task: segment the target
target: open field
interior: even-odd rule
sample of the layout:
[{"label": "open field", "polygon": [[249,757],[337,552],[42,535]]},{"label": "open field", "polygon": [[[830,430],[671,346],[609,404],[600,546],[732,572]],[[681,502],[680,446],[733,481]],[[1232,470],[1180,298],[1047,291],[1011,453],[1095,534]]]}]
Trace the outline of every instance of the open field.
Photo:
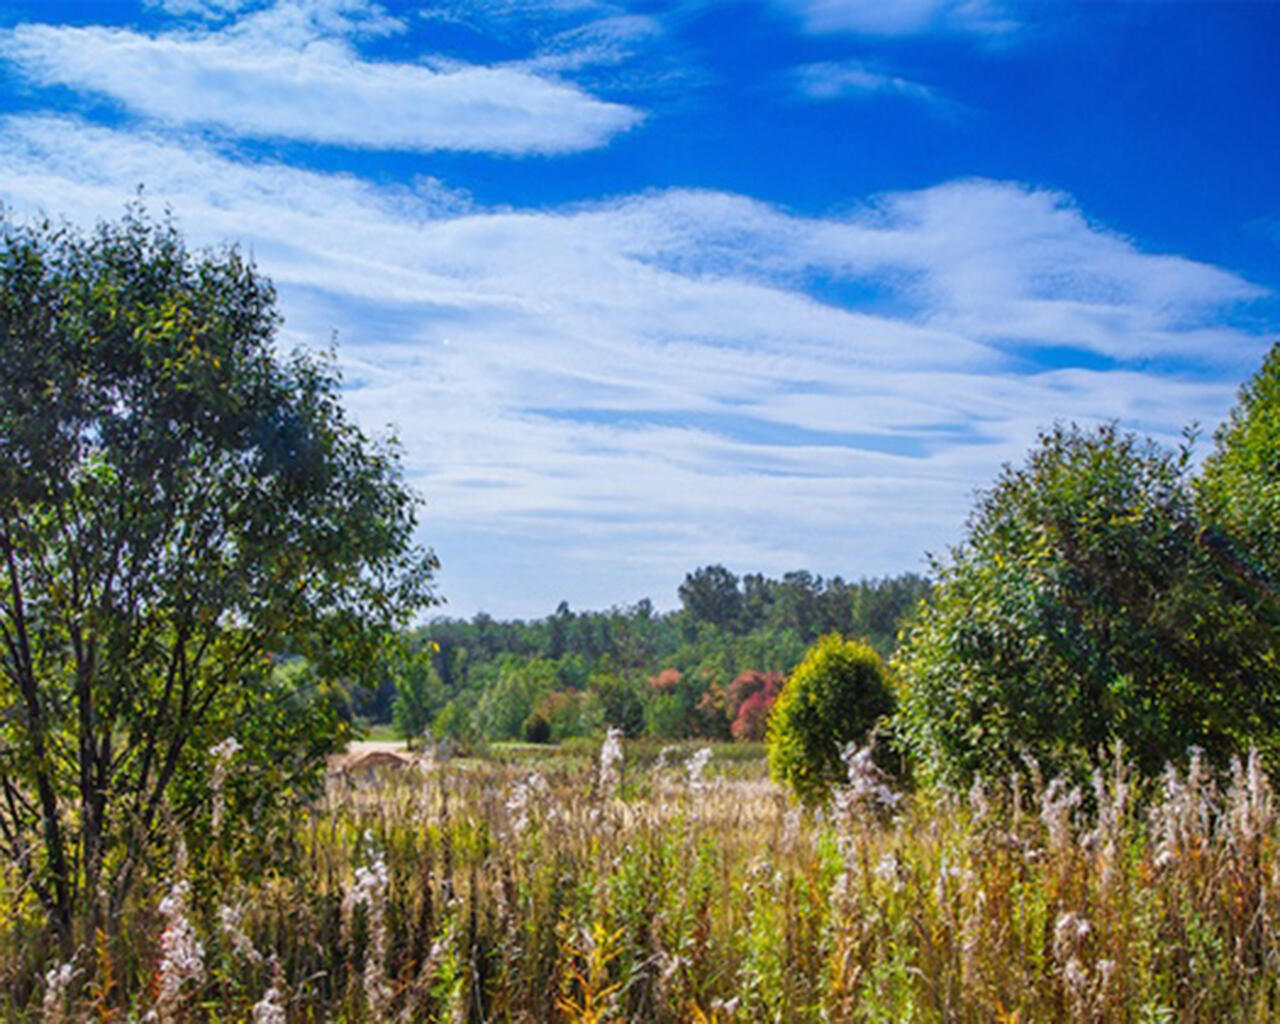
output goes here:
[{"label": "open field", "polygon": [[1280,1010],[1280,862],[1273,795],[1257,765],[1216,786],[1197,769],[1142,788],[1119,766],[1090,792],[1037,781],[885,806],[876,779],[862,778],[825,814],[805,816],[763,774],[761,761],[724,746],[703,770],[688,746],[646,764],[634,755],[611,767],[559,768],[556,755],[576,763],[582,752],[508,748],[506,759],[391,770],[353,785],[335,777],[322,801],[263,832],[223,837],[199,857],[157,873],[132,906],[124,933],[79,951],[64,994],[46,973],[57,961],[40,943],[37,910],[6,874],[4,898],[21,912],[0,924],[0,1010],[10,1019],[122,1019],[158,1006],[169,1020],[808,1021],[1272,1020]]}]

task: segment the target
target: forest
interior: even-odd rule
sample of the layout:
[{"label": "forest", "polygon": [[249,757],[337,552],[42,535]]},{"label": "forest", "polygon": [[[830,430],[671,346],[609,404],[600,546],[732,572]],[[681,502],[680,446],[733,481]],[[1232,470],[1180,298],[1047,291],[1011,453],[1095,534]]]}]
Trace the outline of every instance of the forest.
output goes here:
[{"label": "forest", "polygon": [[886,659],[893,653],[900,628],[929,592],[926,579],[914,574],[851,583],[798,570],[775,580],[756,573],[739,577],[717,564],[689,572],[679,590],[680,610],[656,613],[649,600],[604,612],[574,612],[563,601],[552,615],[529,623],[497,621],[482,613],[468,621],[440,619],[397,638],[367,683],[354,683],[348,691],[350,713],[369,722],[393,722],[406,737],[448,738],[457,744],[518,739],[548,742],[594,735],[615,726],[629,737],[763,740],[766,716],[785,678],[819,636],[834,632],[864,640]]}]

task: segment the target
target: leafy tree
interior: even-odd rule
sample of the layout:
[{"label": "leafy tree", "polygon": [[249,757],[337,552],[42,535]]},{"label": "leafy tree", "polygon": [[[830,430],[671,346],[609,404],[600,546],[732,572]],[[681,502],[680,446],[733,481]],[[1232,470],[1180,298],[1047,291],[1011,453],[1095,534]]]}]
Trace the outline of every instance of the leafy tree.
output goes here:
[{"label": "leafy tree", "polygon": [[961,783],[975,771],[1004,772],[1028,751],[1054,770],[1083,766],[1117,739],[1150,772],[1195,744],[1219,758],[1245,742],[1271,743],[1277,721],[1276,630],[1250,610],[1243,584],[1201,545],[1189,488],[1190,444],[1174,454],[1109,426],[1091,432],[1059,426],[1041,436],[1023,468],[1006,467],[972,514],[966,540],[937,571],[935,598],[911,630],[897,660],[904,687],[898,732],[928,775]]},{"label": "leafy tree", "polygon": [[767,733],[769,769],[773,778],[789,786],[805,803],[819,802],[845,775],[842,751],[849,742],[862,742],[879,720],[893,711],[893,699],[881,659],[871,647],[833,633],[820,638],[786,682],[768,718]]},{"label": "leafy tree", "polygon": [[423,737],[448,699],[445,687],[434,665],[435,649],[429,644],[422,646],[413,640],[409,640],[386,654],[387,672],[393,679],[395,691],[392,707],[393,720],[400,734],[407,739]]},{"label": "leafy tree", "polygon": [[889,657],[895,648],[899,629],[910,620],[922,601],[926,600],[931,589],[927,578],[914,573],[906,573],[900,576],[862,582],[852,588],[849,596],[851,616],[850,634],[864,639],[884,657]]},{"label": "leafy tree", "polygon": [[[544,697],[531,716],[545,721],[547,728],[546,739],[552,742],[559,742],[572,737],[589,736],[600,730],[603,724],[601,709],[596,695],[588,692],[558,691]],[[528,734],[529,721],[526,725],[526,739],[530,738]]]},{"label": "leafy tree", "polygon": [[685,614],[692,623],[708,623],[726,630],[732,630],[740,624],[743,610],[741,593],[738,586],[738,578],[722,565],[712,565],[697,570],[687,575],[678,592]]},{"label": "leafy tree", "polygon": [[596,698],[600,706],[604,722],[607,726],[619,728],[629,739],[640,735],[645,725],[645,706],[637,684],[631,679],[611,666],[607,666],[590,677],[589,690]]},{"label": "leafy tree", "polygon": [[477,720],[482,734],[490,740],[507,740],[522,738],[524,724],[540,701],[557,687],[558,677],[554,663],[540,658],[523,659],[509,654],[503,660],[496,682],[482,693],[477,706]]},{"label": "leafy tree", "polygon": [[[202,802],[173,799],[178,779],[196,786],[209,747],[238,731],[253,732],[261,695],[273,693],[270,651],[294,650],[329,677],[368,662],[383,634],[429,601],[434,557],[412,545],[417,502],[403,482],[395,446],[372,442],[344,416],[332,362],[301,354],[282,359],[273,345],[278,322],[272,288],[236,250],[191,254],[176,229],[135,211],[87,236],[58,226],[0,224],[0,847],[40,900],[65,945],[73,942],[72,921],[111,926],[136,875],[155,856],[166,818],[184,823]],[[316,754],[337,736],[337,724],[311,748]],[[270,762],[273,743],[258,743],[255,756]]]},{"label": "leafy tree", "polygon": [[1216,435],[1215,450],[1206,462],[1197,486],[1198,510],[1212,529],[1202,539],[1208,549],[1251,585],[1260,598],[1274,602],[1280,597],[1280,342],[1271,349],[1258,373],[1242,387],[1236,406]]}]

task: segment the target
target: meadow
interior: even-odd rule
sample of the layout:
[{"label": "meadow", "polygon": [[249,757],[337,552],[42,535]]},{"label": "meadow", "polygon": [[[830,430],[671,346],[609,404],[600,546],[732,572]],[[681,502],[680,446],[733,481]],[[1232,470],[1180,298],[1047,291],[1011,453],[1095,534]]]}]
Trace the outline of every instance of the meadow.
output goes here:
[{"label": "meadow", "polygon": [[16,911],[0,923],[0,1011],[14,1020],[307,1021],[1264,1021],[1280,1013],[1280,862],[1274,792],[1255,758],[1215,780],[1196,756],[1149,782],[1138,782],[1121,757],[1082,788],[1041,778],[1033,763],[1017,777],[959,792],[903,793],[864,756],[850,758],[850,781],[822,811],[804,812],[767,778],[759,746],[606,745],[500,749],[484,760],[431,761],[366,777],[331,776],[323,796],[259,832],[216,837],[200,856],[179,854],[137,889],[119,935],[95,937],[65,966],[47,943],[40,910],[9,868],[0,879],[0,900]]}]

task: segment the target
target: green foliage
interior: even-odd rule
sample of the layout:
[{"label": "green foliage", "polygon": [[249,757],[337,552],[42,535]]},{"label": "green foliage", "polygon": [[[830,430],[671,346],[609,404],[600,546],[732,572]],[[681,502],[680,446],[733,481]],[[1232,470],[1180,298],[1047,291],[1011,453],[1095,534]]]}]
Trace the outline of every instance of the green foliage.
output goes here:
[{"label": "green foliage", "polygon": [[[591,736],[600,731],[605,723],[597,694],[587,691],[563,690],[550,693],[540,701],[533,714],[542,718],[547,724],[547,738],[552,742],[558,743],[571,738]],[[526,722],[526,737],[529,730]]]},{"label": "green foliage", "polygon": [[[810,643],[824,632],[836,631],[863,639],[883,655],[893,650],[900,627],[929,588],[925,580],[913,574],[850,583],[797,570],[775,580],[756,573],[739,579],[722,567],[712,566],[688,574],[681,611],[659,614],[648,601],[600,612],[574,612],[562,601],[552,615],[533,621],[499,621],[482,612],[469,621],[439,619],[413,633],[408,646],[419,650],[436,645],[430,660],[441,685],[439,700],[453,701],[494,738],[518,736],[527,718],[552,694],[588,694],[584,715],[577,715],[567,698],[547,717],[553,736],[583,735],[583,729],[617,726],[630,736],[729,738],[738,707],[726,705],[726,692],[742,672],[785,674],[801,661]],[[391,715],[395,699],[395,672],[385,671],[367,686],[353,688],[352,701],[356,713],[379,721]],[[549,666],[543,695],[525,693],[510,677],[510,664]],[[678,677],[678,685],[655,687],[647,682],[668,671]]]},{"label": "green foliage", "polygon": [[475,744],[479,736],[467,707],[457,700],[450,700],[443,707],[433,720],[431,726],[431,736],[437,742],[446,742],[458,750],[466,750]]},{"label": "green foliage", "polygon": [[790,676],[775,703],[767,727],[770,774],[789,787],[806,803],[823,800],[831,786],[846,775],[841,753],[848,742],[862,742],[878,721],[893,710],[893,700],[881,659],[870,646],[832,633],[820,638]]},{"label": "green foliage", "polygon": [[395,692],[392,708],[393,720],[400,735],[405,738],[420,738],[427,733],[432,722],[445,704],[447,696],[443,683],[433,663],[434,647],[411,639],[397,645],[385,655],[385,670],[393,680]]},{"label": "green foliage", "polygon": [[[384,634],[429,602],[434,557],[413,545],[417,500],[403,483],[395,444],[372,442],[344,417],[332,361],[307,355],[278,356],[273,289],[237,251],[190,254],[176,229],[135,211],[88,236],[47,224],[25,227],[0,219],[0,782],[0,851],[20,867],[66,946],[80,902],[88,900],[90,928],[113,921],[141,865],[150,861],[166,819],[189,826],[206,802],[173,792],[200,786],[207,747],[240,729],[250,738],[243,755],[267,765],[291,727],[282,721],[258,721],[281,695],[266,656],[273,651],[304,653],[320,678],[336,678],[369,664]],[[298,720],[317,730],[300,747],[318,754],[342,737],[339,718],[307,711]]]},{"label": "green foliage", "polygon": [[1244,584],[1202,545],[1187,481],[1191,449],[1172,453],[1106,426],[1093,432],[1059,426],[1041,436],[1023,468],[1006,468],[971,516],[967,539],[938,570],[936,597],[907,636],[897,661],[904,688],[897,731],[928,775],[960,783],[976,772],[1000,773],[1019,763],[1025,751],[1054,769],[1083,766],[1118,739],[1148,773],[1194,743],[1219,760],[1249,742],[1271,743],[1277,722],[1276,631],[1252,613]]},{"label": "green foliage", "polygon": [[679,596],[690,626],[702,621],[724,629],[732,629],[739,625],[742,613],[742,596],[739,590],[737,577],[720,564],[699,569],[687,575],[679,590]]},{"label": "green foliage", "polygon": [[1275,601],[1280,594],[1276,581],[1280,581],[1280,343],[1272,348],[1258,373],[1241,388],[1237,404],[1226,423],[1217,431],[1215,450],[1206,462],[1196,488],[1201,517],[1218,532],[1220,556],[1232,561],[1238,573],[1250,581],[1260,596]]},{"label": "green foliage", "polygon": [[650,736],[662,739],[677,739],[686,735],[686,715],[684,705],[677,693],[652,695],[647,704],[645,710],[645,719],[646,733]]},{"label": "green foliage", "polygon": [[522,659],[510,654],[502,660],[496,682],[484,691],[477,705],[477,719],[480,730],[488,740],[509,740],[522,738],[524,724],[540,701],[555,689],[558,679],[554,664],[544,659]]}]

